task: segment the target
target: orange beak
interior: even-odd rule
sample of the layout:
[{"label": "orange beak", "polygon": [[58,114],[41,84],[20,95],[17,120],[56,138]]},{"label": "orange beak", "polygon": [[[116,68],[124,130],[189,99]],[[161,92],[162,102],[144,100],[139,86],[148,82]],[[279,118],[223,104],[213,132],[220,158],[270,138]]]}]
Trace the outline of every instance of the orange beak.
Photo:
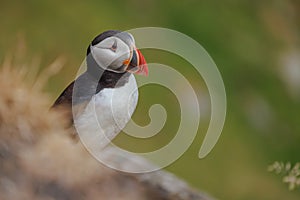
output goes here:
[{"label": "orange beak", "polygon": [[141,75],[148,76],[148,67],[145,59],[141,52],[137,49],[136,50],[136,51],[138,55],[139,58],[138,71],[134,73]]},{"label": "orange beak", "polygon": [[135,48],[132,53],[133,53],[132,57],[130,61],[130,62],[127,60],[124,61],[124,64],[129,66],[126,69],[126,71],[137,74],[141,75],[148,76],[148,67],[145,59],[141,52],[136,48]]}]

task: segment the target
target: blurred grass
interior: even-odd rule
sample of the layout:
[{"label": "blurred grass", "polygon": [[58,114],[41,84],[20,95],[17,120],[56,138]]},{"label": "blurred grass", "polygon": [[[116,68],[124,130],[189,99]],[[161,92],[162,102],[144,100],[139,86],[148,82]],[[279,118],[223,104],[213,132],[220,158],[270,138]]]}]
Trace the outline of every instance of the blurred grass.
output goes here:
[{"label": "blurred grass", "polygon": [[[67,59],[67,63],[61,74],[51,79],[46,89],[50,92],[54,100],[69,82],[73,80],[79,66],[84,58],[87,46],[93,37],[104,30],[111,29],[125,30],[145,26],[161,26],[183,32],[198,41],[210,54],[218,66],[224,80],[228,101],[228,109],[226,122],[222,136],[211,154],[203,160],[199,160],[197,156],[207,125],[209,115],[205,116],[198,135],[193,144],[185,154],[167,169],[184,178],[196,187],[203,189],[221,199],[263,199],[299,199],[300,191],[289,192],[277,177],[267,172],[267,166],[277,160],[296,162],[300,160],[300,132],[299,119],[300,99],[299,95],[294,98],[289,92],[281,77],[279,68],[285,67],[281,62],[282,56],[288,52],[300,49],[300,4],[297,0],[251,1],[224,0],[175,2],[170,0],[164,1],[139,1],[135,0],[125,1],[68,1],[48,0],[39,2],[31,0],[25,1],[0,1],[0,60],[6,53],[15,51],[14,46],[22,46],[28,52],[30,57],[41,57],[41,66],[46,66],[56,57],[62,55]],[[139,106],[134,118],[139,124],[148,123],[147,107],[156,102],[164,104],[171,117],[161,133],[149,141],[142,142],[122,136],[115,142],[140,151],[157,148],[171,140],[173,132],[179,123],[177,103],[174,97],[161,87],[141,88],[141,101],[146,107]],[[207,98],[207,91],[203,80],[196,77],[185,61],[165,52],[147,50],[143,51],[148,61],[166,64],[178,69],[190,78],[202,97]],[[201,111],[207,109],[208,103],[201,107]]]}]

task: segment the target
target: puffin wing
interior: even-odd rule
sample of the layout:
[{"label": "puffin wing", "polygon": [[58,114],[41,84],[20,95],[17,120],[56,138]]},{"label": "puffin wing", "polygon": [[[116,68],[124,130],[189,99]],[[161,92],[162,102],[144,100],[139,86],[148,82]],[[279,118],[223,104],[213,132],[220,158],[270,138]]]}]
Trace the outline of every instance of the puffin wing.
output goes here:
[{"label": "puffin wing", "polygon": [[60,95],[57,99],[52,106],[52,108],[54,108],[60,106],[71,106],[72,104],[72,99],[74,84],[75,81],[74,81],[67,86],[67,87]]},{"label": "puffin wing", "polygon": [[74,81],[67,86],[67,87],[60,95],[57,99],[52,106],[52,109],[60,109],[64,111],[69,119],[70,119],[71,124],[73,124],[73,114],[74,112],[75,116],[80,115],[84,110],[94,94],[99,92],[101,89],[98,85],[98,83],[90,77],[87,73],[84,73],[75,80],[77,81]]}]

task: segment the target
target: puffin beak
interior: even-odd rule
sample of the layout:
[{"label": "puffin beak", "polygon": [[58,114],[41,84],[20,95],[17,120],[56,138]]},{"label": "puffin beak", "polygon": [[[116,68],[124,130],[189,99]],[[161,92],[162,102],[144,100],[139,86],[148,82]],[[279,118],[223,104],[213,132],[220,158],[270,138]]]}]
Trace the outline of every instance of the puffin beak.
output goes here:
[{"label": "puffin beak", "polygon": [[132,57],[130,61],[130,62],[127,60],[124,61],[124,64],[129,66],[126,69],[126,71],[137,74],[141,75],[148,76],[148,67],[145,59],[141,52],[136,48],[134,48],[132,52]]}]

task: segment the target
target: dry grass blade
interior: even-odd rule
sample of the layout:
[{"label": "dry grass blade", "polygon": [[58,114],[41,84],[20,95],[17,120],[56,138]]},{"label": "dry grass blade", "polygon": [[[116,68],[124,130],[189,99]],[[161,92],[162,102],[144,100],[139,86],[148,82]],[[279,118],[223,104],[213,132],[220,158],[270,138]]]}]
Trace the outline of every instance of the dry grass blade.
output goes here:
[{"label": "dry grass blade", "polygon": [[40,73],[36,80],[34,86],[33,84],[33,88],[40,89],[44,87],[47,81],[52,76],[60,72],[65,63],[65,58],[61,57],[59,57],[52,63]]}]

